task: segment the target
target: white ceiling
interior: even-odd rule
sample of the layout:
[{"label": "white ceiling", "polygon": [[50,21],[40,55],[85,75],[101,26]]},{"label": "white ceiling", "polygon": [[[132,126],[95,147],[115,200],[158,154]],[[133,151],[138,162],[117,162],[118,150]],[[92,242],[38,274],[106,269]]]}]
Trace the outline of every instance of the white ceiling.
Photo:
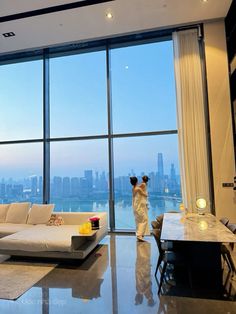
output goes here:
[{"label": "white ceiling", "polygon": [[69,3],[84,1],[82,0],[1,0],[0,3],[0,16],[4,16],[31,11],[40,9]]},{"label": "white ceiling", "polygon": [[[231,4],[232,0],[209,0],[205,3],[201,0],[116,0],[110,2],[53,13],[0,23],[0,54],[55,45],[59,45],[65,43],[78,42],[124,34],[134,33],[139,31],[160,29],[172,26],[212,20],[225,17]],[[14,14],[78,1],[67,0],[0,0],[0,17]],[[4,38],[2,34],[6,32],[15,32],[15,37]],[[113,12],[113,20],[107,20],[105,16],[108,11]]]}]

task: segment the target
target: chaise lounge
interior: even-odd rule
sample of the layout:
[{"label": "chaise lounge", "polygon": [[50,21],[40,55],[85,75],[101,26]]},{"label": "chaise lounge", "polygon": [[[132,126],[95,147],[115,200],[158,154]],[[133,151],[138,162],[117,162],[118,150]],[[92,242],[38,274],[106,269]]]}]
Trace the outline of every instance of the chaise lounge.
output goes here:
[{"label": "chaise lounge", "polygon": [[[13,203],[9,205],[0,205],[0,254],[14,255],[19,256],[25,256],[59,258],[84,259],[108,233],[107,220],[107,212],[75,212],[71,213],[53,212],[54,214],[62,217],[64,224],[59,226],[55,225],[47,225],[51,215],[54,205],[50,204],[46,205],[40,205],[34,204],[30,209],[30,203]],[[80,225],[86,222],[94,215],[100,218],[100,228],[88,234],[80,234],[78,229]]]}]

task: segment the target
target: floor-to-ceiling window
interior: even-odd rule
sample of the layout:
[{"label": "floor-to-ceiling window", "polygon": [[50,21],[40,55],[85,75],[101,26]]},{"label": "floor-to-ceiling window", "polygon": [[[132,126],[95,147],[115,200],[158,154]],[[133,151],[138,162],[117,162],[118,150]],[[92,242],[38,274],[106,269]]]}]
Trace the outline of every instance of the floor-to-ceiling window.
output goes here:
[{"label": "floor-to-ceiling window", "polygon": [[101,51],[82,53],[74,55],[52,58],[50,60],[50,132],[51,138],[73,137],[92,136],[96,135],[107,134],[107,108],[106,75],[106,50]]},{"label": "floor-to-ceiling window", "polygon": [[0,153],[1,157],[0,166],[0,203],[6,203],[20,201],[28,201],[42,203],[43,149],[42,141],[43,133],[43,71],[42,60],[36,60],[34,61],[27,61],[3,65],[0,66],[0,113],[1,117],[0,130]]},{"label": "floor-to-ceiling window", "polygon": [[51,142],[51,186],[50,190],[51,194],[50,201],[56,204],[56,211],[108,211],[108,166],[107,139],[99,139],[97,140],[85,140],[69,141]]},{"label": "floor-to-ceiling window", "polygon": [[[171,40],[159,41],[152,40],[152,42],[104,46],[98,49],[70,51],[62,53],[44,54],[49,62],[43,64],[42,60],[19,62],[0,66],[1,93],[0,98],[3,121],[0,127],[0,143],[1,157],[0,172],[1,184],[0,197],[2,202],[29,200],[33,202],[54,202],[56,211],[108,211],[112,229],[134,230],[131,188],[129,177],[134,174],[140,179],[144,174],[149,176],[148,188],[149,196],[149,219],[154,219],[158,214],[170,210],[178,210],[181,199],[178,152],[173,52]],[[46,81],[43,69],[48,76]],[[49,149],[45,149],[45,144],[49,145]]]},{"label": "floor-to-ceiling window", "polygon": [[50,131],[51,136],[50,155],[51,182],[50,189],[50,201],[56,204],[56,210],[61,211],[108,211],[108,166],[107,131],[107,97],[106,74],[106,50],[96,52],[90,52],[61,57],[51,58],[50,63]]},{"label": "floor-to-ceiling window", "polygon": [[178,146],[176,120],[176,105],[172,41],[167,41],[111,49],[112,89],[113,131],[116,136],[114,140],[115,216],[116,228],[123,229],[134,229],[134,221],[133,217],[131,187],[129,180],[129,176],[137,176],[140,182],[144,174],[151,178],[148,183],[149,199],[149,219],[154,220],[157,215],[169,210],[178,210],[181,199],[178,154]]},{"label": "floor-to-ceiling window", "polygon": [[115,208],[116,228],[125,229],[131,229],[135,227],[134,223],[132,205],[132,194],[129,176],[137,176],[140,183],[142,175],[147,175],[151,179],[148,181],[149,205],[149,209],[148,213],[150,221],[155,219],[157,215],[170,210],[179,210],[180,194],[180,187],[179,176],[175,166],[178,165],[178,157],[177,135],[161,135],[119,138],[114,140],[115,184]]}]

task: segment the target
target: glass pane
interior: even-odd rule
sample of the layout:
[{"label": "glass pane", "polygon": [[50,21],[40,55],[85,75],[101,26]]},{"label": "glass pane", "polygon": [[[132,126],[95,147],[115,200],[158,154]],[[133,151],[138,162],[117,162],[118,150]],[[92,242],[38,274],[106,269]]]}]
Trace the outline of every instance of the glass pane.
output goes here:
[{"label": "glass pane", "polygon": [[179,169],[178,151],[177,142],[177,135],[164,135],[160,136],[138,137],[114,139],[114,162],[115,184],[115,219],[116,229],[134,229],[135,225],[132,204],[132,187],[129,178],[131,176],[137,176],[140,184],[142,175],[147,175],[151,179],[148,183],[149,203],[149,223],[162,213],[171,210],[179,210],[179,205],[181,202],[181,191]]},{"label": "glass pane", "polygon": [[30,144],[0,145],[0,153],[1,157],[0,170],[1,175],[0,180],[0,202],[5,203],[27,201],[34,203],[42,203],[42,189],[43,185],[42,180],[43,165],[42,167],[43,155],[43,147],[41,143],[32,143]]},{"label": "glass pane", "polygon": [[81,211],[108,211],[108,161],[107,140],[92,140],[88,141],[76,141],[51,143],[51,194],[50,201],[56,204],[55,209],[57,211],[70,211],[74,212]]},{"label": "glass pane", "polygon": [[43,131],[42,124],[42,96],[43,90],[42,60],[34,61],[5,65],[0,66],[0,101],[1,113],[0,136],[0,141],[15,140],[23,139],[42,138]]},{"label": "glass pane", "polygon": [[104,51],[89,53],[50,59],[50,94],[51,116],[51,137],[57,137],[95,135],[107,133],[107,111],[106,88],[106,56]]},{"label": "glass pane", "polygon": [[165,41],[163,42],[140,45],[116,49],[111,49],[112,86],[113,125],[113,129],[114,133],[141,132],[163,130],[171,130],[176,129],[176,103],[172,41]]}]

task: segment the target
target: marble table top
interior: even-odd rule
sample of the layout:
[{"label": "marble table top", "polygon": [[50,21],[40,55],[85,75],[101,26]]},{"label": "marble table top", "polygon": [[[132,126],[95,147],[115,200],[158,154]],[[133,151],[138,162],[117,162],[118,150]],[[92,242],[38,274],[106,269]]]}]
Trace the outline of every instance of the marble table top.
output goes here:
[{"label": "marble table top", "polygon": [[168,241],[187,241],[210,242],[226,242],[224,243],[236,242],[236,235],[234,234],[218,220],[214,215],[210,214],[201,215],[192,213],[187,214],[177,213],[165,213],[163,223],[161,235],[161,240]]}]

